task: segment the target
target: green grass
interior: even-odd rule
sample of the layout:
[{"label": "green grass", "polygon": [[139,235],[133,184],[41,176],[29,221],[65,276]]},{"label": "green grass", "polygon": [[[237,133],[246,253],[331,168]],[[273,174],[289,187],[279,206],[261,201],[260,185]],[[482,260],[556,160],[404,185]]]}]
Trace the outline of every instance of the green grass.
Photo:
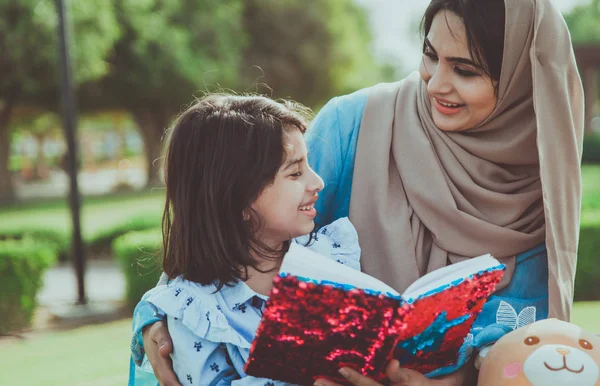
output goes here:
[{"label": "green grass", "polygon": [[[129,364],[129,342],[131,334],[131,319],[100,325],[88,326],[68,331],[40,333],[24,341],[0,341],[0,371],[2,375],[2,384],[11,385],[36,386],[121,386],[127,383]],[[572,322],[593,333],[600,333],[600,302],[581,302],[574,305]]]},{"label": "green grass", "polygon": [[576,302],[574,304],[571,321],[586,330],[593,333],[600,334],[600,302]]},{"label": "green grass", "polygon": [[583,186],[582,209],[581,220],[582,224],[600,224],[600,165],[587,165],[582,168]]},{"label": "green grass", "polygon": [[[137,215],[152,213],[160,215],[164,204],[164,194],[162,189],[157,189],[141,193],[103,197],[83,198],[81,218],[83,238],[89,239],[103,230],[124,222]],[[48,201],[25,203],[20,203],[8,206],[0,207],[0,230],[14,228],[33,226],[40,228],[50,228],[69,233],[71,229],[71,221],[70,212],[66,200],[52,200]]]},{"label": "green grass", "polygon": [[583,195],[582,206],[583,210],[590,209],[600,210],[600,165],[586,165],[582,167],[583,190]]},{"label": "green grass", "polygon": [[99,325],[88,326],[68,331],[40,333],[23,341],[0,341],[0,372],[3,385],[44,386],[122,386],[127,384],[129,364],[129,342],[131,335],[131,319]]}]

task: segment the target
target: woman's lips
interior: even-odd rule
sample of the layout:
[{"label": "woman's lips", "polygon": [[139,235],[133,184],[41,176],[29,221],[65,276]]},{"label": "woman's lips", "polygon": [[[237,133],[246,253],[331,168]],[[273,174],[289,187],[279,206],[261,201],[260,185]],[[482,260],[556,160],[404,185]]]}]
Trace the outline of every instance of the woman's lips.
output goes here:
[{"label": "woman's lips", "polygon": [[439,98],[433,97],[435,109],[442,114],[447,115],[454,115],[460,112],[465,106],[464,104],[453,104],[455,105],[456,106],[447,106],[447,104],[452,104],[454,103],[449,102],[444,100],[441,101],[437,99]]}]

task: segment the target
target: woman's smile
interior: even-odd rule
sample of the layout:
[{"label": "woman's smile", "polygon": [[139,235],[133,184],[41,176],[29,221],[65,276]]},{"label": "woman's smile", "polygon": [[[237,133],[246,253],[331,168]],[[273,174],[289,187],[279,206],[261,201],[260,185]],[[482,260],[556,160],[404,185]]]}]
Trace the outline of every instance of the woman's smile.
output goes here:
[{"label": "woman's smile", "polygon": [[432,96],[431,98],[433,103],[432,103],[436,108],[439,113],[446,115],[454,115],[464,110],[466,106],[465,104],[461,104],[453,103],[443,99]]}]

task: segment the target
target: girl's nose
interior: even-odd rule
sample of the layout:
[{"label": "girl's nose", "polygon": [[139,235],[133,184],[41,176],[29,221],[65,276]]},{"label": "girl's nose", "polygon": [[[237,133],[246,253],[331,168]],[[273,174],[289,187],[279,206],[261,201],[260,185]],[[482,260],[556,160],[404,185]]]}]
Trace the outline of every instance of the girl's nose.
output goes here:
[{"label": "girl's nose", "polygon": [[312,173],[311,180],[309,186],[309,190],[316,192],[317,192],[321,191],[324,187],[324,182],[322,178],[315,172],[311,168],[311,175]]}]

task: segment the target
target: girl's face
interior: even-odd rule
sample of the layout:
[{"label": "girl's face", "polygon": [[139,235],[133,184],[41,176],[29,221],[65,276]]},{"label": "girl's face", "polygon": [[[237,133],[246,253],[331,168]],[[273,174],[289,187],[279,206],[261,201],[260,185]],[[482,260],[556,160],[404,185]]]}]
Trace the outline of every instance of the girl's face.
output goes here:
[{"label": "girl's face", "polygon": [[317,214],[314,205],[318,197],[318,192],[323,189],[324,182],[309,166],[307,160],[308,153],[302,133],[298,130],[293,130],[288,133],[286,146],[287,158],[279,170],[273,183],[265,189],[251,206],[257,212],[262,216],[264,223],[257,236],[261,241],[274,248],[278,248],[282,243],[293,238],[310,233],[314,228],[314,219]]},{"label": "girl's face", "polygon": [[475,127],[486,119],[492,112],[496,104],[495,82],[485,72],[482,67],[474,62],[470,54],[464,26],[462,19],[452,12],[444,10],[437,13],[432,22],[431,27],[425,41],[425,47],[420,69],[420,74],[427,87],[428,94],[431,104],[431,113],[435,124],[440,130],[456,132],[468,130]]}]

